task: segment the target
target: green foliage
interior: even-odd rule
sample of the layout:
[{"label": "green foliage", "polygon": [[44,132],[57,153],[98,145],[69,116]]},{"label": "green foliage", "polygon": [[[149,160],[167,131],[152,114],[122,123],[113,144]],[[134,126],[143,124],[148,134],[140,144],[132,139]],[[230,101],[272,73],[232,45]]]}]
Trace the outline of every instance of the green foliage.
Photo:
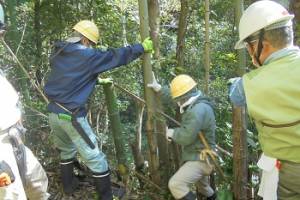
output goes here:
[{"label": "green foliage", "polygon": [[[9,27],[6,37],[7,42],[12,46],[14,51],[18,50],[18,57],[35,81],[42,86],[49,70],[48,58],[54,41],[66,39],[72,32],[72,28],[79,20],[88,19],[95,21],[100,30],[100,42],[99,47],[116,47],[123,46],[126,40],[129,44],[140,42],[139,30],[138,5],[136,0],[95,0],[91,1],[59,0],[35,0],[12,1],[5,1],[5,7],[13,10],[6,10],[6,16]],[[237,65],[237,56],[233,48],[234,42],[238,39],[234,25],[234,1],[212,0],[211,5],[211,14],[210,19],[211,61],[209,95],[215,102],[217,126],[217,141],[220,146],[231,153],[233,148],[231,130],[231,106],[228,101],[227,92],[227,79],[235,76]],[[160,0],[161,12],[160,43],[161,58],[153,62],[160,62],[160,66],[154,69],[160,83],[167,85],[176,73],[186,73],[191,75],[197,80],[200,89],[204,88],[204,55],[204,2],[195,0],[190,1],[189,23],[187,28],[185,57],[184,66],[177,66],[176,55],[176,46],[180,5],[180,0]],[[46,105],[30,82],[22,73],[17,73],[18,67],[4,48],[0,45],[0,63],[11,81],[21,94],[26,114],[24,118],[28,131],[26,143],[33,149],[45,165],[50,166],[58,162],[58,154],[52,143],[47,118],[42,117],[41,113],[46,114]],[[94,129],[101,140],[101,148],[108,156],[113,168],[115,164],[114,146],[110,131],[109,124],[103,92],[101,86],[96,86],[95,92],[89,101],[89,119]],[[143,97],[144,91],[141,63],[139,60],[123,67],[101,74],[101,78],[113,78],[115,83],[137,95]],[[131,153],[130,144],[135,138],[137,109],[134,100],[126,94],[116,89],[123,130],[126,136],[126,155],[129,163],[133,163],[133,158]],[[249,152],[249,159],[252,164],[256,162],[260,150],[257,140],[257,133],[250,122],[248,136]],[[225,155],[221,164],[226,174],[232,177],[232,159]],[[147,156],[146,138],[143,134],[143,153]],[[133,191],[138,188],[138,181],[133,180]],[[220,183],[220,187],[228,188],[229,183]],[[150,193],[145,195],[144,199],[153,199]],[[251,168],[252,173],[257,173],[257,169]],[[300,38],[300,32],[298,27],[298,38]],[[15,17],[10,15],[16,13]]]}]

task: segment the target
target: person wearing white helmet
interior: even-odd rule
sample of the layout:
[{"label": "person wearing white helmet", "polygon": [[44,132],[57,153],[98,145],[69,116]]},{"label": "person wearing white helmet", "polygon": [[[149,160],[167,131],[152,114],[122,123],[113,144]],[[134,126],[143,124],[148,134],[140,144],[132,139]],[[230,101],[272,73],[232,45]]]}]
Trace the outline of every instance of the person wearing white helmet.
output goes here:
[{"label": "person wearing white helmet", "polygon": [[[300,106],[299,102],[300,98],[300,52],[299,48],[293,45],[293,33],[292,20],[294,15],[290,14],[284,7],[273,1],[266,0],[264,1],[258,1],[249,6],[244,12],[240,20],[239,29],[239,40],[234,47],[238,49],[246,47],[253,63],[258,68],[240,78],[233,79],[233,83],[230,87],[229,96],[234,105],[243,106],[247,105],[248,113],[255,122],[263,154],[258,164],[263,170],[263,178],[259,194],[266,199],[272,199],[293,200],[300,199],[300,158],[299,154],[300,150]],[[265,181],[265,179],[273,180],[271,182]]]},{"label": "person wearing white helmet", "polygon": [[89,20],[82,20],[73,27],[74,34],[65,41],[55,43],[53,52],[50,58],[51,71],[45,85],[44,90],[50,101],[48,106],[49,116],[49,123],[53,133],[53,139],[55,146],[59,149],[61,162],[60,161],[62,183],[64,192],[68,195],[72,195],[78,185],[78,181],[73,172],[74,162],[73,162],[78,152],[83,161],[92,172],[95,183],[97,193],[100,199],[105,200],[112,200],[113,196],[112,192],[109,166],[105,155],[98,147],[97,138],[87,120],[87,112],[86,105],[89,97],[92,93],[97,82],[99,74],[127,64],[135,60],[145,53],[151,53],[153,49],[152,41],[148,38],[142,43],[119,48],[113,48],[103,51],[93,47],[98,43],[99,37],[99,31],[95,23]]},{"label": "person wearing white helmet", "polygon": [[[47,176],[43,168],[30,149],[25,146],[22,141],[22,136],[25,132],[26,129],[24,129],[21,123],[21,110],[18,105],[19,103],[19,99],[18,94],[6,78],[0,69],[0,89],[1,93],[0,104],[0,160],[0,200],[44,200],[48,199],[49,195],[47,192],[48,182]],[[4,13],[1,3],[0,6],[0,37],[4,36],[5,29],[4,28]]]}]

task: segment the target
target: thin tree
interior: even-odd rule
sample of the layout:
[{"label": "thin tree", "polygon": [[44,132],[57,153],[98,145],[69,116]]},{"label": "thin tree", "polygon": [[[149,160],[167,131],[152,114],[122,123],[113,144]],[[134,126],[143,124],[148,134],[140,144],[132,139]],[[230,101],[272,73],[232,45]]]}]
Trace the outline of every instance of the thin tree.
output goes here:
[{"label": "thin tree", "polygon": [[[146,128],[147,137],[149,146],[149,150],[150,166],[151,177],[154,182],[159,185],[160,184],[159,167],[158,149],[157,147],[156,134],[154,130],[155,128],[155,120],[154,118],[156,106],[155,104],[154,91],[146,86],[153,81],[152,75],[151,54],[149,53],[145,53],[143,57],[143,67],[144,85],[144,89],[146,104],[147,105],[146,109],[147,113]],[[147,0],[138,0],[139,7],[140,27],[141,36],[142,41],[149,36],[149,26],[148,7]]]},{"label": "thin tree", "polygon": [[177,37],[177,50],[176,52],[177,66],[182,67],[184,66],[184,57],[185,41],[185,37],[187,29],[188,20],[189,8],[188,0],[181,0],[181,8],[179,20],[178,34]]},{"label": "thin tree", "polygon": [[[171,169],[169,160],[168,149],[168,142],[166,138],[166,123],[163,117],[156,113],[155,120],[156,118],[156,126],[157,138],[159,158],[159,165],[162,182],[164,186],[167,186],[167,182],[170,174],[170,169]],[[154,54],[153,56],[155,61],[153,65],[153,69],[160,69],[160,39],[159,35],[160,31],[160,13],[159,0],[148,0],[150,34],[154,44]],[[162,110],[162,105],[160,95],[156,95],[156,101],[158,110]]]},{"label": "thin tree", "polygon": [[105,79],[100,82],[103,86],[105,97],[107,108],[111,126],[112,134],[114,142],[116,154],[116,156],[118,163],[118,169],[119,173],[123,176],[125,180],[125,183],[128,176],[128,169],[127,160],[126,156],[125,143],[124,144],[125,139],[122,128],[120,117],[117,100],[116,95],[114,90],[114,86],[112,81]]},{"label": "thin tree", "polygon": [[[246,200],[247,198],[247,178],[248,170],[247,147],[246,124],[246,120],[245,107],[239,107],[233,106],[233,120],[232,124],[233,130],[233,155],[234,179],[233,183],[234,195],[235,199]],[[245,71],[246,61],[245,50],[240,50],[236,53],[238,53],[238,65],[237,72],[239,76],[242,76]],[[241,16],[243,10],[244,0],[235,0],[235,6],[236,4],[235,11],[236,27],[238,27],[239,20]]]},{"label": "thin tree", "polygon": [[295,17],[294,21],[295,39],[295,43],[296,45],[300,45],[300,0],[291,0],[290,3],[290,9],[293,14],[294,12]]},{"label": "thin tree", "polygon": [[210,23],[209,20],[210,13],[209,6],[209,0],[205,0],[205,58],[204,56],[205,64],[205,84],[204,91],[207,95],[208,94],[209,86],[209,79],[210,61],[210,42],[209,33],[210,29],[209,24]]}]

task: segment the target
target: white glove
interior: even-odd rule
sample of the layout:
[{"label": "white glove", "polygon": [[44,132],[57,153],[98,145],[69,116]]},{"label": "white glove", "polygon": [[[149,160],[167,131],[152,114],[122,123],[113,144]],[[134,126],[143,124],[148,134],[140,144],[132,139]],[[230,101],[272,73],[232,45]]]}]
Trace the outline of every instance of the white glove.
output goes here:
[{"label": "white glove", "polygon": [[159,92],[160,91],[162,86],[158,83],[155,77],[154,72],[152,72],[152,76],[153,82],[148,84],[147,83],[147,87],[152,88],[155,92]]},{"label": "white glove", "polygon": [[169,129],[167,126],[166,131],[166,136],[168,141],[172,141],[174,134],[174,129]]}]

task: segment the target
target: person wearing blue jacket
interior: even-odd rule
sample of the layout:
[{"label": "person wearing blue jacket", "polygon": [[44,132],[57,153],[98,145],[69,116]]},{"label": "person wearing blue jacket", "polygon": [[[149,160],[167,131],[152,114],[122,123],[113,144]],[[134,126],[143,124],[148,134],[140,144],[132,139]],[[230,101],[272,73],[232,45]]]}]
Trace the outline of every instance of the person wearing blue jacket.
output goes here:
[{"label": "person wearing blue jacket", "polygon": [[73,162],[77,153],[78,152],[87,166],[93,173],[96,188],[99,198],[103,200],[113,200],[111,186],[109,166],[105,154],[99,150],[97,143],[96,137],[86,118],[87,112],[85,106],[96,84],[98,75],[103,72],[125,65],[140,57],[144,53],[152,52],[153,48],[152,41],[148,38],[141,44],[137,44],[125,47],[103,51],[91,47],[96,44],[99,38],[99,32],[97,27],[93,22],[86,20],[82,20],[73,27],[74,35],[63,42],[57,42],[54,46],[54,50],[50,58],[51,71],[44,88],[46,94],[50,101],[48,107],[49,113],[49,123],[53,133],[53,138],[55,146],[60,150],[60,161],[62,183],[64,191],[67,195],[71,195],[78,185],[78,181],[73,173]]}]

